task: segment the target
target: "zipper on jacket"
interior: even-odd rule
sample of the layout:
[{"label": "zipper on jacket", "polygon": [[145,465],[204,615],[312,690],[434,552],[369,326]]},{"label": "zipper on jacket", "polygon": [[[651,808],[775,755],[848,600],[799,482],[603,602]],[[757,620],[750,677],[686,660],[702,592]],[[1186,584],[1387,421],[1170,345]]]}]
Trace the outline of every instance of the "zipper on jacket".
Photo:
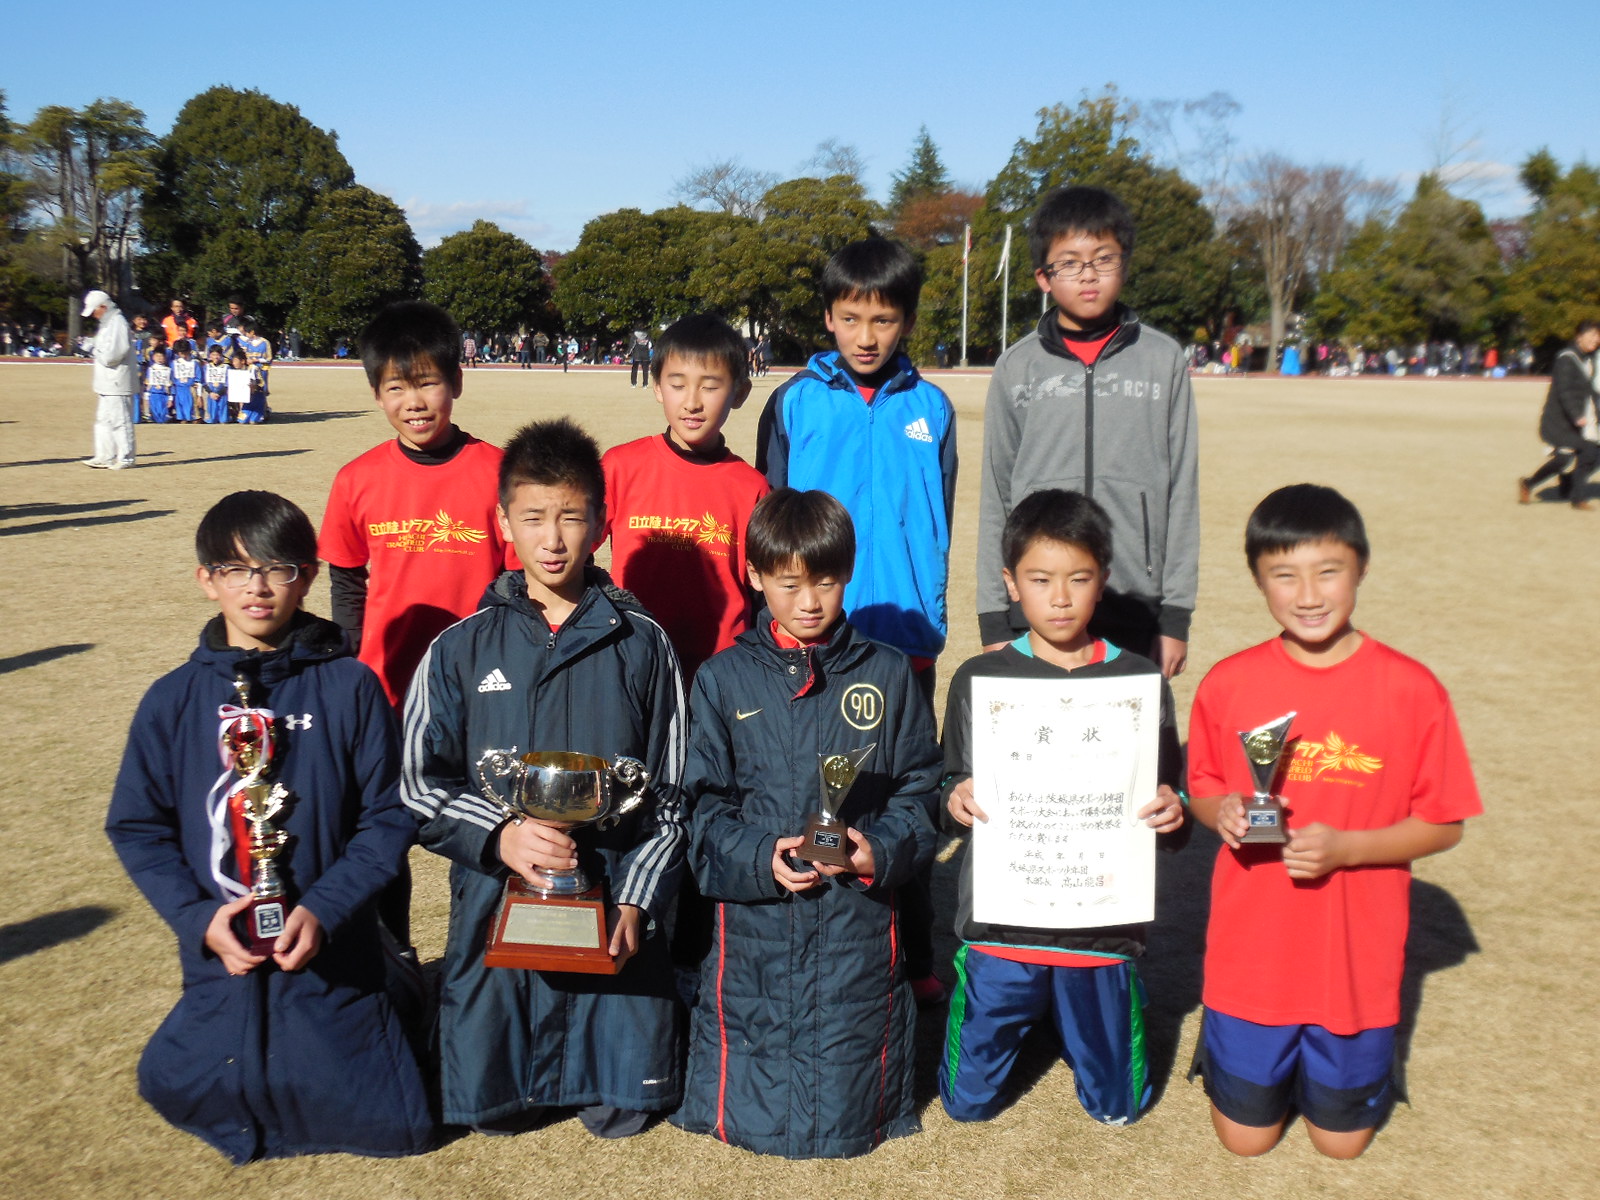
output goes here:
[{"label": "zipper on jacket", "polygon": [[1151,555],[1151,548],[1149,507],[1147,493],[1141,492],[1140,496],[1143,530],[1145,565],[1147,576],[1153,577],[1153,565]]},{"label": "zipper on jacket", "polygon": [[1084,454],[1084,494],[1092,498],[1094,494],[1094,449],[1093,428],[1094,406],[1094,364],[1085,364],[1085,383]]}]

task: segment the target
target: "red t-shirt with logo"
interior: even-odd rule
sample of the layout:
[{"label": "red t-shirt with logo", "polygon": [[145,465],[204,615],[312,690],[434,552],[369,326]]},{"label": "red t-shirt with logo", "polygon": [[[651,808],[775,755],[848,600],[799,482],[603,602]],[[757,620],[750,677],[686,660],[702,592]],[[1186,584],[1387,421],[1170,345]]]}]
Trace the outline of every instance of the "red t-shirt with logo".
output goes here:
[{"label": "red t-shirt with logo", "polygon": [[[1279,783],[1290,830],[1316,822],[1347,830],[1379,829],[1413,816],[1440,825],[1480,814],[1482,806],[1453,709],[1444,687],[1423,665],[1368,637],[1349,659],[1325,669],[1298,663],[1277,638],[1220,661],[1200,684],[1193,702],[1188,749],[1190,795],[1204,796],[1254,791],[1238,734],[1294,711],[1292,755]],[[1314,881],[1292,882],[1282,862],[1280,845],[1249,844],[1219,851],[1213,874],[1203,1000],[1211,1009],[1263,1025],[1317,1024],[1342,1035],[1398,1023],[1411,872],[1408,865],[1340,869]]]},{"label": "red t-shirt with logo", "polygon": [[710,656],[730,646],[747,627],[751,616],[746,587],[745,531],[756,503],[771,489],[763,476],[732,452],[693,460],[673,449],[662,434],[615,446],[603,456],[612,557],[611,574],[618,585],[635,594],[662,626],[677,652],[687,679]]},{"label": "red t-shirt with logo", "polygon": [[369,567],[369,581],[359,657],[377,673],[392,704],[398,705],[423,654],[440,631],[476,610],[484,590],[515,557],[509,556],[496,517],[500,448],[464,434],[465,443],[447,463],[421,464],[409,460],[394,439],[378,446],[343,466],[333,481],[319,536],[319,555],[334,567]]}]

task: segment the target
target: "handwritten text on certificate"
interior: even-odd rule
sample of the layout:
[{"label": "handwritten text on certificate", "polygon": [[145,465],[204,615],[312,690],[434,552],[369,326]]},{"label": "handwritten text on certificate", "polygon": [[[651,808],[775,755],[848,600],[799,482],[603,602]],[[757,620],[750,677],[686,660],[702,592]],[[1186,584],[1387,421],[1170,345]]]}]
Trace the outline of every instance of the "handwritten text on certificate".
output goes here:
[{"label": "handwritten text on certificate", "polygon": [[1039,928],[1070,929],[1148,921],[1154,918],[1154,832],[1133,815],[1156,796],[1160,696],[1158,675],[1062,680],[973,679],[974,798],[990,819],[974,823],[972,845],[974,919],[986,923]]}]

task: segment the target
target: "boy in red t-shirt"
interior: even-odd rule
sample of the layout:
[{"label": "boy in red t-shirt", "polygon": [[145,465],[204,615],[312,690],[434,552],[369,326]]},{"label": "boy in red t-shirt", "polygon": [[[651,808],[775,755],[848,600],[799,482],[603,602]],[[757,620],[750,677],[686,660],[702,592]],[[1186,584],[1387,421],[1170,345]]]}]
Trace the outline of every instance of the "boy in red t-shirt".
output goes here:
[{"label": "boy in red t-shirt", "polygon": [[[323,517],[317,550],[330,567],[333,618],[352,638],[360,659],[377,673],[390,703],[400,709],[413,673],[436,635],[478,608],[481,596],[505,566],[519,567],[495,519],[501,449],[467,434],[452,423],[453,404],[462,392],[461,333],[445,310],[422,301],[403,301],[384,308],[361,335],[362,359],[376,402],[399,436],[353,459],[336,474]],[[409,872],[384,891],[378,906],[384,923],[403,947],[409,944]]]},{"label": "boy in red t-shirt", "polygon": [[723,319],[708,315],[689,315],[670,326],[656,343],[650,369],[655,395],[665,410],[667,431],[611,448],[603,457],[612,558],[611,572],[618,585],[634,593],[668,633],[688,679],[713,654],[727,648],[750,626],[751,602],[745,579],[745,533],[751,512],[770,487],[762,475],[727,448],[721,431],[732,410],[742,406],[750,391],[749,369],[742,338]]},{"label": "boy in red t-shirt", "polygon": [[[1215,1129],[1224,1146],[1240,1156],[1264,1154],[1278,1142],[1292,1110],[1300,1112],[1314,1147],[1332,1158],[1353,1158],[1365,1149],[1393,1102],[1392,1068],[1407,928],[1411,861],[1458,844],[1464,819],[1481,813],[1481,804],[1449,696],[1428,669],[1357,630],[1350,621],[1370,554],[1363,523],[1354,505],[1333,489],[1302,483],[1274,491],[1257,506],[1246,527],[1246,558],[1282,635],[1217,663],[1198,687],[1191,714],[1188,768],[1192,813],[1226,842],[1215,863],[1205,963],[1204,1018],[1195,1069],[1204,1076]],[[1294,712],[1280,790],[1286,808],[1287,844],[1246,842],[1245,796],[1253,791],[1238,734]]]},{"label": "boy in red t-shirt", "polygon": [[348,462],[335,476],[319,535],[319,553],[330,565],[333,616],[357,644],[360,659],[377,673],[392,704],[399,708],[416,667],[435,635],[477,609],[483,592],[511,562],[495,517],[500,448],[476,439],[452,423],[453,404],[462,392],[461,334],[445,310],[418,300],[386,306],[361,336],[363,362],[376,402],[399,436]]},{"label": "boy in red t-shirt", "polygon": [[[650,369],[655,393],[665,412],[667,431],[611,448],[603,457],[607,502],[607,526],[601,535],[611,537],[613,579],[636,596],[664,628],[679,658],[687,683],[705,660],[728,647],[750,627],[753,606],[746,582],[746,531],[752,511],[770,489],[765,477],[728,449],[721,431],[733,409],[741,407],[751,390],[748,361],[742,337],[725,321],[712,315],[689,315],[672,324],[655,343]],[[687,876],[678,891],[671,950],[686,998],[693,994],[698,966],[711,944],[711,909]]]}]

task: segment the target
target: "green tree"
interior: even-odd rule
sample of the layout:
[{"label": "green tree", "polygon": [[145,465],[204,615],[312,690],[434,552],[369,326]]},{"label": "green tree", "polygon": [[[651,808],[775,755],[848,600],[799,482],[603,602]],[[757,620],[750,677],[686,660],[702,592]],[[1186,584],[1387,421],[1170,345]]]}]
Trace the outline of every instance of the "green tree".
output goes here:
[{"label": "green tree", "polygon": [[256,91],[217,86],[187,101],[157,155],[157,177],[144,196],[143,232],[150,251],[142,264],[148,290],[161,294],[184,292],[215,308],[233,291],[243,294],[258,314],[277,324],[295,303],[299,239],[308,227],[319,196],[354,184],[354,174],[338,147],[336,134],[316,127],[295,108]]},{"label": "green tree", "polygon": [[486,334],[508,332],[540,321],[551,294],[539,252],[520,238],[487,221],[478,220],[468,230],[450,235],[422,254],[423,298],[448,310],[462,328]]},{"label": "green tree", "polygon": [[828,259],[843,246],[870,235],[874,223],[883,219],[882,208],[868,197],[857,177],[840,173],[824,179],[803,178],[786,181],[770,189],[763,198],[763,219],[745,236],[759,239],[760,246],[752,252],[763,256],[765,277],[773,281],[766,294],[771,308],[761,314],[761,322],[772,336],[775,351],[784,358],[800,357],[829,344],[823,318],[820,294],[820,277]]},{"label": "green tree", "polygon": [[[1503,297],[1504,312],[1518,323],[1522,336],[1539,347],[1546,357],[1572,336],[1579,321],[1600,313],[1600,169],[1581,161],[1563,173],[1546,151],[1539,151],[1523,165],[1522,179],[1539,200],[1530,217],[1526,253],[1510,270]],[[1533,187],[1529,175],[1546,180],[1542,189]]]},{"label": "green tree", "polygon": [[1490,229],[1477,203],[1453,196],[1437,177],[1427,173],[1419,181],[1414,195],[1389,229],[1371,220],[1351,240],[1336,270],[1329,273],[1312,305],[1312,315],[1321,328],[1367,346],[1408,345],[1433,339],[1478,340],[1491,332],[1502,271]]},{"label": "green tree", "polygon": [[688,303],[685,284],[689,267],[683,252],[685,233],[694,217],[715,217],[680,206],[650,214],[631,207],[599,216],[587,223],[575,248],[564,257],[554,299],[569,329],[609,339],[634,328],[653,329],[682,313]]},{"label": "green tree", "polygon": [[940,196],[952,190],[948,174],[927,128],[923,124],[912,147],[910,158],[904,170],[893,174],[888,206],[889,213],[897,219],[911,200],[932,196]]},{"label": "green tree", "polygon": [[393,201],[358,184],[327,193],[317,201],[309,216],[306,230],[299,241],[292,288],[296,298],[288,319],[311,345],[329,349],[338,337],[358,334],[380,308],[396,300],[417,298],[421,290],[421,251],[402,210]]},{"label": "green tree", "polygon": [[[122,100],[100,99],[80,110],[47,105],[11,139],[25,157],[31,179],[29,197],[44,221],[38,233],[48,245],[58,248],[72,267],[62,280],[63,289],[72,295],[97,285],[121,292],[121,272],[141,191],[152,182],[151,150],[154,140],[144,125],[144,113]],[[69,336],[75,337],[79,328],[78,305],[67,305]]]}]

